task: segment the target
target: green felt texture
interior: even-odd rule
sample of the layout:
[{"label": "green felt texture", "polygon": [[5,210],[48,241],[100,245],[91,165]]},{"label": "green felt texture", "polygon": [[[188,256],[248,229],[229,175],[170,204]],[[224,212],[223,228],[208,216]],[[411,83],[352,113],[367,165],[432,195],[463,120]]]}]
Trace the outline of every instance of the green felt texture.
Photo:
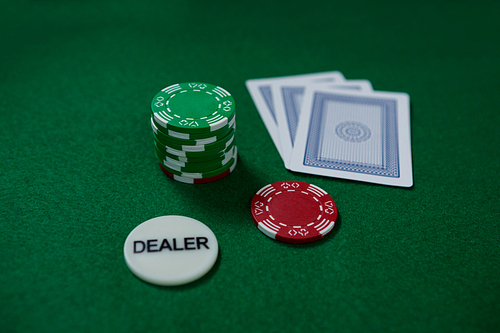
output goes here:
[{"label": "green felt texture", "polygon": [[[500,1],[292,1],[44,1],[0,1],[0,162],[0,332],[212,332],[237,331],[260,332],[496,332],[500,330],[499,176],[500,78]],[[407,189],[287,172],[244,84],[246,79],[328,71],[339,70],[349,79],[369,79],[376,90],[407,92],[411,97],[411,117],[414,187]],[[217,84],[232,93],[236,103],[239,164],[231,175],[211,184],[189,185],[173,181],[162,173],[157,163],[150,126],[150,102],[157,92],[167,85],[190,81]],[[214,231],[220,245],[220,256],[214,269],[201,280],[185,286],[169,288],[150,285],[136,278],[125,266],[122,246],[129,232],[141,222],[160,215],[185,215],[202,221]],[[326,190],[335,200],[341,217],[331,234],[316,243],[294,245],[276,242],[258,231],[251,220],[250,203],[255,192],[268,183],[289,179],[310,182]]]}]

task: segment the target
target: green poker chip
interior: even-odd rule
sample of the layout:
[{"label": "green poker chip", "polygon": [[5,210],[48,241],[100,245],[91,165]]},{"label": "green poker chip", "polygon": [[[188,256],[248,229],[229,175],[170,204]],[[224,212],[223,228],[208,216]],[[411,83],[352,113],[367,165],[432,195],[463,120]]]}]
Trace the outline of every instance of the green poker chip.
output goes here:
[{"label": "green poker chip", "polygon": [[234,130],[230,131],[225,137],[215,141],[206,144],[190,145],[185,145],[174,142],[165,138],[161,139],[158,135],[153,134],[154,139],[163,146],[173,149],[188,152],[192,152],[211,151],[216,149],[221,150],[223,149],[234,140]]},{"label": "green poker chip", "polygon": [[222,148],[204,151],[184,151],[175,149],[164,145],[159,142],[154,138],[155,147],[163,154],[167,154],[174,155],[179,157],[194,158],[204,158],[209,159],[212,157],[220,155],[221,152],[228,150],[234,146],[234,140],[228,141]]},{"label": "green poker chip", "polygon": [[156,155],[160,161],[166,161],[171,164],[174,164],[179,166],[184,167],[188,165],[193,166],[198,166],[202,167],[207,165],[222,164],[223,161],[228,159],[228,156],[232,156],[236,148],[237,147],[233,145],[226,150],[213,155],[206,156],[200,157],[194,157],[184,158],[170,154],[166,154],[165,152],[161,150],[156,147],[155,151]]},{"label": "green poker chip", "polygon": [[155,143],[155,151],[157,156],[159,160],[163,160],[167,159],[173,161],[174,161],[178,164],[183,163],[209,163],[217,161],[221,161],[225,158],[227,154],[232,154],[232,152],[236,146],[232,145],[228,149],[215,153],[212,155],[197,157],[188,157],[178,156],[159,149]]},{"label": "green poker chip", "polygon": [[228,124],[217,130],[211,132],[203,133],[185,133],[165,128],[155,120],[154,113],[151,116],[151,123],[153,131],[158,134],[166,136],[173,139],[194,140],[205,139],[213,137],[222,137],[226,134],[232,129],[236,129],[236,119],[235,115],[228,120]]},{"label": "green poker chip", "polygon": [[171,143],[179,145],[189,145],[193,146],[202,145],[207,145],[221,140],[229,134],[230,132],[235,130],[234,121],[234,117],[231,123],[231,127],[226,127],[223,129],[212,132],[213,135],[202,138],[189,138],[188,134],[184,133],[177,133],[173,131],[168,131],[169,134],[166,134],[159,130],[156,124],[154,122],[152,117],[151,120],[151,126],[155,136],[161,142],[165,142],[165,144]]},{"label": "green poker chip", "polygon": [[236,147],[237,146],[233,146],[222,154],[218,154],[213,156],[209,156],[208,158],[186,158],[186,160],[181,160],[167,156],[157,149],[156,148],[157,153],[157,157],[161,160],[163,160],[169,163],[180,167],[184,167],[188,166],[197,167],[197,166],[202,167],[210,165],[218,165],[216,164],[223,165],[232,155],[233,157]]},{"label": "green poker chip", "polygon": [[223,173],[229,169],[235,163],[236,157],[234,157],[230,159],[228,163],[221,167],[210,171],[194,172],[184,172],[172,169],[173,168],[168,167],[165,163],[161,162],[163,168],[165,169],[172,174],[184,177],[196,179],[213,177]]},{"label": "green poker chip", "polygon": [[228,164],[231,160],[235,158],[236,153],[236,149],[232,149],[231,154],[227,154],[223,160],[217,161],[217,160],[209,162],[203,163],[195,163],[191,162],[181,163],[176,162],[175,160],[167,159],[161,161],[163,165],[173,170],[184,173],[188,172],[195,173],[201,173],[213,171],[223,167]]},{"label": "green poker chip", "polygon": [[159,142],[155,136],[154,139],[156,145],[161,151],[165,151],[178,156],[191,157],[201,157],[213,155],[230,147],[234,144],[234,133],[226,141],[222,142],[218,142],[209,146],[211,147],[205,150],[205,146],[175,146],[173,147],[169,145]]},{"label": "green poker chip", "polygon": [[221,87],[210,84],[197,82],[189,82],[176,84],[166,87],[156,94],[151,103],[151,107],[155,123],[159,125],[159,129],[165,132],[171,130],[182,133],[208,133],[213,132],[225,127],[234,116],[235,106],[234,100],[230,93]]}]

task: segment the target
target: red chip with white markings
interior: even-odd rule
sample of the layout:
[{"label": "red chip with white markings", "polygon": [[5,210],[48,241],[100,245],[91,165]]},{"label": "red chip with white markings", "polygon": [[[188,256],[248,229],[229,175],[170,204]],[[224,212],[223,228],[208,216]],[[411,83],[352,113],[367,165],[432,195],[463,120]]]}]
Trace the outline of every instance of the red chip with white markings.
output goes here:
[{"label": "red chip with white markings", "polygon": [[259,230],[269,237],[281,241],[291,243],[303,243],[312,242],[322,238],[333,229],[337,216],[337,206],[329,194],[317,186],[302,181],[281,181],[264,186],[254,196],[251,204],[252,216],[255,224]]}]

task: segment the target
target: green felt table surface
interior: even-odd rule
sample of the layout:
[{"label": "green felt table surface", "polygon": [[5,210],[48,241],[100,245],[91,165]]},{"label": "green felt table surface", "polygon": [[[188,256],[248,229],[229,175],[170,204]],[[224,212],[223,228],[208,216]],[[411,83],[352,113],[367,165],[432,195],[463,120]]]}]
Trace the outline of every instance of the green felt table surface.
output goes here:
[{"label": "green felt table surface", "polygon": [[[0,1],[0,226],[0,332],[209,332],[232,331],[267,332],[496,332],[500,330],[499,132],[500,122],[500,1],[492,1],[238,1],[19,1]],[[246,88],[246,79],[329,71],[340,70],[347,79],[369,79],[375,90],[407,92],[411,98],[411,129],[414,187],[400,188],[290,172],[286,170]],[[163,87],[188,80],[217,84],[231,92],[236,102],[239,163],[233,174],[211,184],[189,185],[170,180],[158,167],[149,124],[151,98]],[[221,247],[218,261],[209,274],[194,283],[177,287],[158,287],[141,281],[128,270],[123,257],[123,244],[130,231],[144,220],[163,215],[184,215],[200,220],[213,230]],[[301,180],[322,187],[335,199],[340,216],[334,229],[324,240],[298,246],[274,241],[258,231],[251,220],[250,203],[255,192],[266,184],[283,180]]]}]

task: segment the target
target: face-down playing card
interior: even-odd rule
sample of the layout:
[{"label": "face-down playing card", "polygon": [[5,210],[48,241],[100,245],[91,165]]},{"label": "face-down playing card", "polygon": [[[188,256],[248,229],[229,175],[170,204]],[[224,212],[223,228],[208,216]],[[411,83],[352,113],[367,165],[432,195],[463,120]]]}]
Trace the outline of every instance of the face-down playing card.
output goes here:
[{"label": "face-down playing card", "polygon": [[273,86],[288,83],[302,83],[304,86],[308,84],[335,83],[346,81],[344,77],[339,71],[330,71],[326,72],[279,77],[256,79],[250,79],[245,82],[248,90],[265,125],[267,130],[283,160],[285,161],[281,148],[277,117],[275,107],[278,98],[272,94]]},{"label": "face-down playing card", "polygon": [[411,160],[409,96],[405,93],[336,91],[315,88],[306,90],[289,167],[293,171],[388,185],[408,187],[413,185]]},{"label": "face-down playing card", "polygon": [[330,83],[312,84],[305,82],[298,82],[292,81],[282,82],[272,85],[272,95],[276,97],[274,107],[276,116],[280,142],[281,146],[281,155],[284,161],[285,167],[289,168],[289,163],[292,153],[301,111],[304,94],[307,89],[349,90],[369,92],[373,91],[371,84],[368,80],[348,80],[341,82],[339,81]]}]

